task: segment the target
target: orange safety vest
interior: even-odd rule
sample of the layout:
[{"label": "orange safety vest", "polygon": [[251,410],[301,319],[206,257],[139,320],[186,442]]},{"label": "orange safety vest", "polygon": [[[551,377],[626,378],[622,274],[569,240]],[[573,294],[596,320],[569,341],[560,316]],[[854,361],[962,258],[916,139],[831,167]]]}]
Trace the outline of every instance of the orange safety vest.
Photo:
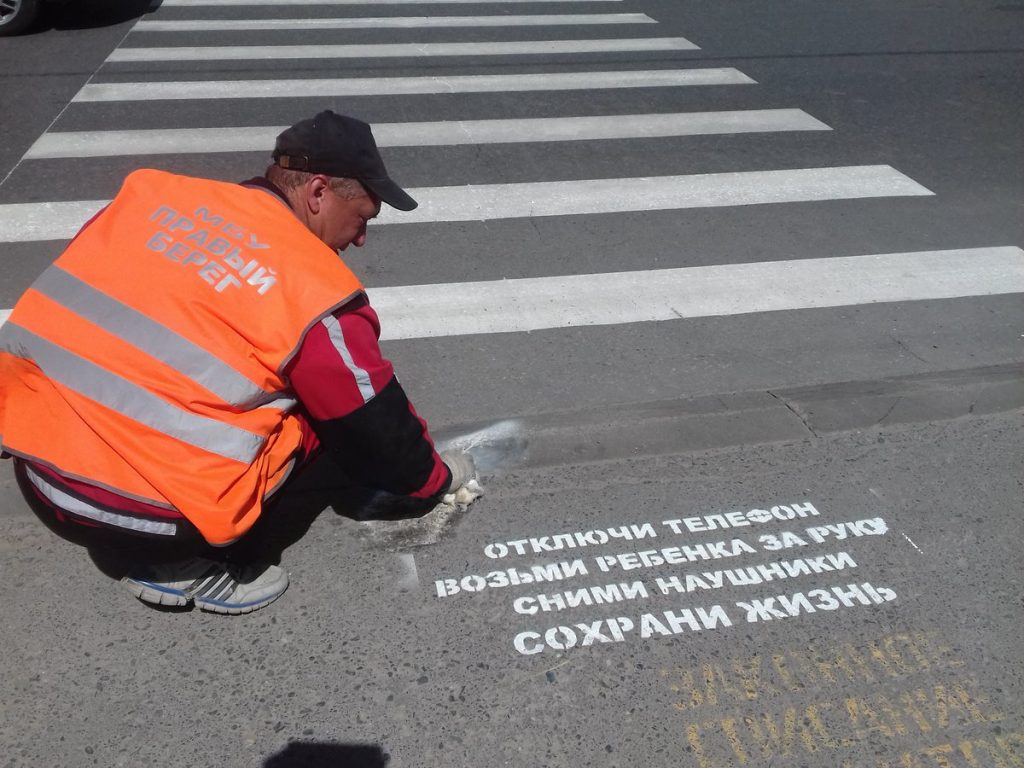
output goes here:
[{"label": "orange safety vest", "polygon": [[211,544],[228,544],[246,532],[260,515],[264,500],[287,477],[301,442],[301,429],[293,411],[297,404],[282,372],[312,325],[361,292],[361,284],[334,251],[312,234],[279,199],[263,190],[142,169],[131,174],[112,203],[74,239],[65,252],[22,296],[0,333],[0,438],[6,451],[119,494],[182,513]]}]

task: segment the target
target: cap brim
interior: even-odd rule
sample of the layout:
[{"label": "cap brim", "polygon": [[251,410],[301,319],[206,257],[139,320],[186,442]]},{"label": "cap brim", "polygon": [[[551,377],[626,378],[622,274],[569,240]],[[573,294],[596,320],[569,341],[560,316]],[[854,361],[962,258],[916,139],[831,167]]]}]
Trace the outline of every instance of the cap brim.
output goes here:
[{"label": "cap brim", "polygon": [[417,207],[418,203],[394,182],[389,178],[383,179],[359,179],[362,183],[379,197],[384,202],[396,209],[404,211],[411,211]]}]

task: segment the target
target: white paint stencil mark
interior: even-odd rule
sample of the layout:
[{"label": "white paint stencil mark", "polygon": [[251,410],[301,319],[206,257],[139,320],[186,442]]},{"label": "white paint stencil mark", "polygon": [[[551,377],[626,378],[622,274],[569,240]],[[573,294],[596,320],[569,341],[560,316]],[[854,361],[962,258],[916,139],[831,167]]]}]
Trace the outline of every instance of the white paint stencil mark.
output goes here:
[{"label": "white paint stencil mark", "polygon": [[905,533],[901,532],[901,534],[912,547],[920,554],[924,554],[922,550],[916,545],[914,541],[909,538]]},{"label": "white paint stencil mark", "polygon": [[414,555],[406,553],[397,555],[400,566],[400,574],[397,584],[398,590],[402,592],[413,592],[418,590],[420,585],[417,568]]},{"label": "white paint stencil mark", "polygon": [[473,457],[478,472],[488,472],[517,463],[521,460],[527,450],[527,439],[522,424],[516,420],[503,420],[471,433],[447,437],[438,441],[437,447],[439,451],[455,449],[469,452]]}]

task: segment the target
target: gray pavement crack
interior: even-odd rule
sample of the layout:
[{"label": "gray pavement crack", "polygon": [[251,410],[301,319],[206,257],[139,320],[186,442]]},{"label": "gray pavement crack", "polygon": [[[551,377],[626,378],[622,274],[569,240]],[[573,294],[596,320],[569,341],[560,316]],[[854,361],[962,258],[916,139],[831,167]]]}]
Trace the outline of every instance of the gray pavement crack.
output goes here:
[{"label": "gray pavement crack", "polygon": [[806,417],[801,413],[786,399],[771,391],[766,391],[769,395],[780,402],[791,412],[797,417],[812,436],[816,438],[819,437],[812,427],[810,425]]},{"label": "gray pavement crack", "polygon": [[898,396],[882,417],[881,417],[871,426],[876,426],[884,422],[887,417],[891,414],[900,402],[904,399],[902,395]]},{"label": "gray pavement crack", "polygon": [[890,338],[902,349],[919,361],[927,364],[929,361],[918,354],[912,349],[905,342],[891,334],[890,333]]}]

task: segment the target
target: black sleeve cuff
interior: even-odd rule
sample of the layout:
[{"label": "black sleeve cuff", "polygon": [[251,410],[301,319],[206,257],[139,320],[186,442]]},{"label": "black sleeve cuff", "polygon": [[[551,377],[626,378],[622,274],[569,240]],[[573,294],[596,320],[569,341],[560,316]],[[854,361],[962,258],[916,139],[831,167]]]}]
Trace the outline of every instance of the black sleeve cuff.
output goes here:
[{"label": "black sleeve cuff", "polygon": [[[323,446],[355,482],[398,495],[412,495],[424,487],[434,470],[434,448],[427,438],[422,424],[411,409],[406,395],[397,378],[392,377],[391,381],[365,405],[344,417],[325,421],[314,421],[313,426]],[[446,491],[451,481],[450,469],[449,478],[442,491]]]}]

